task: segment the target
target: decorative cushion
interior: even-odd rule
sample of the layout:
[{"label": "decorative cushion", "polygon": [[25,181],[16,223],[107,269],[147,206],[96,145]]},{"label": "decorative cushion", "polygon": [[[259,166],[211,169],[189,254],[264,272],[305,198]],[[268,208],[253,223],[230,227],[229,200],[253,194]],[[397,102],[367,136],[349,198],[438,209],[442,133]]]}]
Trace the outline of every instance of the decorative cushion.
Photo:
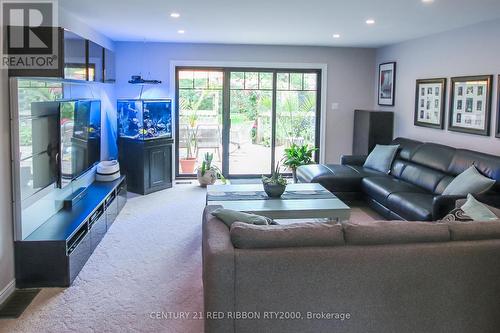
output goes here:
[{"label": "decorative cushion", "polygon": [[351,245],[369,245],[392,244],[421,243],[422,242],[445,242],[450,240],[449,230],[447,224],[440,224],[425,222],[380,221],[367,224],[359,224],[347,223],[343,224],[346,244]]},{"label": "decorative cushion", "polygon": [[475,166],[472,166],[460,174],[447,186],[443,192],[443,195],[458,195],[465,196],[469,194],[479,194],[485,192],[491,188],[495,184],[495,180],[488,178],[484,176],[477,170]]},{"label": "decorative cushion", "polygon": [[310,247],[333,246],[344,245],[344,238],[341,224],[310,222],[296,223],[285,225],[254,225],[236,222],[231,226],[230,232],[231,240],[235,248],[245,249],[256,248],[275,248],[298,247]]},{"label": "decorative cushion", "polygon": [[399,148],[399,145],[377,145],[368,156],[363,166],[386,174],[389,174],[393,162]]},{"label": "decorative cushion", "polygon": [[241,222],[249,224],[262,225],[274,224],[275,222],[271,219],[267,217],[241,212],[236,211],[222,208],[218,208],[211,213],[211,214],[218,218],[222,221],[229,227],[235,222]]},{"label": "decorative cushion", "polygon": [[488,207],[477,200],[470,194],[469,194],[465,203],[461,208],[465,214],[469,216],[475,221],[485,221],[496,220],[500,218],[499,216],[495,215],[495,213],[491,211]]},{"label": "decorative cushion", "polygon": [[460,208],[455,208],[441,220],[438,222],[469,222],[474,220],[469,216]]}]

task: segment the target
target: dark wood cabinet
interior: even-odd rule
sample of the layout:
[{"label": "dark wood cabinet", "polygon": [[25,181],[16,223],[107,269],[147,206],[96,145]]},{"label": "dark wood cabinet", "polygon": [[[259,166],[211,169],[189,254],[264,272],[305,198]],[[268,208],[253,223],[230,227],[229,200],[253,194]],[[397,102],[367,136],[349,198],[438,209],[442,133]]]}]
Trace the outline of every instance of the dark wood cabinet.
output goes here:
[{"label": "dark wood cabinet", "polygon": [[394,116],[393,112],[372,111],[362,110],[355,110],[354,119],[353,151],[353,155],[368,155],[374,147],[378,144],[386,145],[391,143],[393,139]]},{"label": "dark wood cabinet", "polygon": [[52,217],[24,240],[15,242],[15,253],[16,287],[21,288],[52,287],[65,287],[70,286],[114,221],[126,201],[126,180],[123,176],[118,180],[108,183],[95,182],[87,189],[84,197],[70,209],[63,209]]},{"label": "dark wood cabinet", "polygon": [[127,175],[128,183],[128,191],[140,194],[146,194],[172,187],[172,153],[173,139],[134,140],[127,138],[119,138],[119,159],[122,172]]},{"label": "dark wood cabinet", "polygon": [[91,41],[87,40],[87,50],[88,48],[86,66],[87,64],[87,80],[89,81],[104,82],[104,48],[96,43]]},{"label": "dark wood cabinet", "polygon": [[113,83],[116,81],[115,60],[115,56],[114,52],[110,50],[105,48],[103,54],[103,68],[104,66],[103,76],[104,82],[109,83]]},{"label": "dark wood cabinet", "polygon": [[111,83],[115,82],[116,78],[115,69],[115,57],[114,52],[92,41],[86,39],[66,29],[56,27],[50,28],[57,40],[55,44],[58,48],[56,53],[57,59],[54,68],[44,68],[28,69],[22,68],[18,69],[14,68],[10,68],[8,72],[9,76],[30,77],[53,77],[71,80],[91,81]]}]

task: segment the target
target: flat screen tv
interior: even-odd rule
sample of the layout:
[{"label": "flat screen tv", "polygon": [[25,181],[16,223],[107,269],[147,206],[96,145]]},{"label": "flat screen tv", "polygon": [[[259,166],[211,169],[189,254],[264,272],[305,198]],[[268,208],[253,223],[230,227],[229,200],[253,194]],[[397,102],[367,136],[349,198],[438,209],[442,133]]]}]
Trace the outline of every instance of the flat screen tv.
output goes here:
[{"label": "flat screen tv", "polygon": [[98,100],[68,100],[60,102],[60,186],[63,188],[73,180],[82,175],[100,161],[101,119],[101,102]]},{"label": "flat screen tv", "polygon": [[20,115],[19,120],[19,147],[21,198],[24,200],[39,191],[57,182],[59,171],[57,160],[57,156],[59,149],[59,102],[32,102],[30,105],[30,111]]}]

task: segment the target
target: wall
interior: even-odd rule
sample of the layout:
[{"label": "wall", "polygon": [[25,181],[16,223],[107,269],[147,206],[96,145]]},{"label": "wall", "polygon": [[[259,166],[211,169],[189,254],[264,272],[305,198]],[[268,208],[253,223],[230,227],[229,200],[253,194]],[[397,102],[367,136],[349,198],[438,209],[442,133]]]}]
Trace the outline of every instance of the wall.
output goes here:
[{"label": "wall", "polygon": [[[327,64],[328,68],[326,104],[327,108],[326,127],[326,161],[331,163],[338,162],[341,155],[352,153],[353,110],[357,108],[371,108],[374,96],[372,86],[375,79],[373,70],[375,62],[375,49],[313,47],[226,45],[152,43],[128,42],[115,42],[117,73],[116,94],[118,98],[133,98],[139,96],[141,87],[128,84],[131,75],[142,73],[143,77],[162,80],[162,85],[145,88],[143,97],[174,97],[175,92],[170,90],[170,61],[206,61],[219,62],[302,63]],[[331,110],[332,103],[339,103],[339,109]]]},{"label": "wall", "polygon": [[[377,64],[390,61],[397,61],[396,98],[395,107],[379,107],[382,109],[395,111],[395,135],[413,138],[419,140],[434,142],[496,154],[500,154],[500,140],[494,137],[497,105],[497,76],[500,72],[498,56],[500,52],[500,20],[496,20],[395,45],[382,48],[377,50]],[[495,74],[493,89],[492,118],[492,137],[485,137],[442,130],[431,129],[414,126],[415,80],[429,78],[474,75],[482,75],[485,74]],[[449,105],[447,101],[446,106],[448,115]],[[451,83],[448,79],[448,88]],[[446,129],[448,118],[446,117]]]}]

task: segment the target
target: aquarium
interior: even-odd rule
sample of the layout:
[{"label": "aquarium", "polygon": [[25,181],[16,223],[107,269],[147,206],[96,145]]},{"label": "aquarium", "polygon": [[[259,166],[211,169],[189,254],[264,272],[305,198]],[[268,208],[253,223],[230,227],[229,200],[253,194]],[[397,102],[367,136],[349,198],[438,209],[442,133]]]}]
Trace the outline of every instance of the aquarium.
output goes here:
[{"label": "aquarium", "polygon": [[100,161],[101,118],[101,104],[100,100],[85,100],[68,100],[60,102],[60,186],[64,187],[91,168],[96,163]]},{"label": "aquarium", "polygon": [[172,109],[171,100],[167,99],[163,100],[149,100],[141,99],[139,100],[117,100],[118,132],[120,138],[129,138],[139,140],[147,140],[159,138],[172,138]]}]

